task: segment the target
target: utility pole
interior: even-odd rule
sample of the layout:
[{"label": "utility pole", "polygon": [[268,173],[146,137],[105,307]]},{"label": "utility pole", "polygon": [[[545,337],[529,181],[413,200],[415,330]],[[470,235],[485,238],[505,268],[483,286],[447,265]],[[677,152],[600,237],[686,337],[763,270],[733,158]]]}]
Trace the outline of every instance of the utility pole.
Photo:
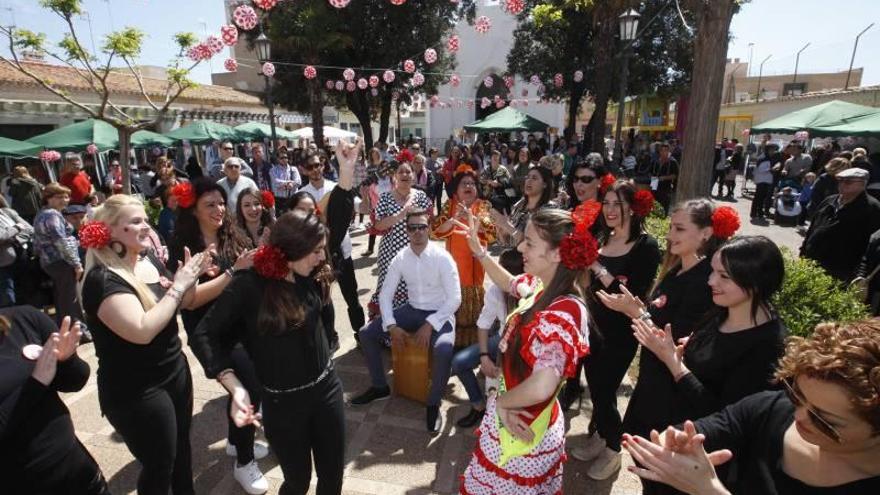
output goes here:
[{"label": "utility pole", "polygon": [[869,25],[856,36],[850,63],[845,84],[844,90],[848,89],[851,74],[855,56],[856,52],[858,46],[859,38],[875,24],[873,22]]},{"label": "utility pole", "polygon": [[759,74],[757,84],[756,97],[756,101],[760,101],[761,93],[761,83],[764,63],[772,57],[772,54],[766,57],[760,64]]},{"label": "utility pole", "polygon": [[799,62],[799,58],[801,54],[811,43],[809,42],[803,46],[797,53],[796,59],[796,63],[794,71],[793,83],[797,83],[797,77]]},{"label": "utility pole", "polygon": [[748,44],[749,50],[749,60],[747,70],[747,77],[750,77],[751,73],[753,55],[754,47],[755,43],[752,42]]}]

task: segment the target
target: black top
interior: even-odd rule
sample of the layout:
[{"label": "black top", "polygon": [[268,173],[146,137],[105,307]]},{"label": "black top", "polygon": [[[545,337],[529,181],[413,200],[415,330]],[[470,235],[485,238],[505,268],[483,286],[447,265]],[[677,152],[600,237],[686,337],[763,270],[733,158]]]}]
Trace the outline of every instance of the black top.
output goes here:
[{"label": "black top", "polygon": [[[711,272],[710,257],[706,257],[684,273],[679,274],[678,270],[669,273],[663,278],[654,292],[648,305],[648,310],[652,315],[652,321],[660,328],[664,328],[667,323],[671,324],[675,341],[696,331],[700,322],[711,309],[716,308],[712,300],[708,279]],[[652,428],[661,428],[673,423],[675,412],[673,401],[675,390],[675,382],[667,367],[651,351],[643,350],[640,355],[638,380],[626,413],[624,429],[630,433],[646,436]]]},{"label": "black top", "polygon": [[[615,280],[606,288],[597,277],[592,277],[591,292],[603,290],[609,293],[619,293],[622,284],[634,295],[644,299],[653,283],[661,258],[661,254],[656,240],[645,232],[638,237],[628,253],[620,256],[599,255],[599,263],[606,268]],[[630,318],[624,314],[610,309],[595,298],[588,298],[591,315],[598,330],[597,338],[591,337],[591,345],[624,341],[634,341]]]},{"label": "black top", "polygon": [[880,202],[863,192],[859,197],[842,207],[838,207],[839,195],[829,196],[818,206],[800,250],[801,255],[816,261],[833,276],[842,281],[849,281],[854,275],[872,234],[880,228]]},{"label": "black top", "polygon": [[658,181],[657,190],[658,193],[670,193],[673,189],[679,172],[679,165],[676,159],[670,156],[667,162],[661,163],[658,158],[652,165],[652,176],[658,177],[670,175],[675,175],[676,179],[662,179]]},{"label": "black top", "polygon": [[737,475],[726,480],[725,484],[733,494],[788,495],[863,495],[880,493],[880,476],[855,481],[835,487],[816,487],[807,485],[784,472],[782,463],[784,434],[794,421],[794,408],[784,392],[759,392],[727,407],[719,412],[695,422],[697,431],[706,435],[705,447],[708,452],[724,448],[730,449],[739,461]]},{"label": "black top", "polygon": [[58,362],[56,375],[48,387],[31,377],[36,362],[25,358],[22,352],[23,346],[31,344],[42,345],[57,328],[54,322],[45,314],[30,306],[20,306],[0,310],[0,314],[11,322],[9,333],[5,335],[0,334],[0,476],[4,481],[4,490],[12,490],[8,493],[23,493],[9,487],[9,483],[23,482],[53,471],[78,444],[68,410],[56,392],[76,392],[86,384],[89,374],[89,366],[75,354],[65,361]]},{"label": "black top", "polygon": [[329,344],[325,327],[333,328],[332,302],[325,305],[321,287],[313,278],[295,275],[295,282],[282,282],[282,290],[292,291],[303,308],[305,323],[297,328],[291,328],[277,335],[258,327],[259,305],[255,306],[253,301],[261,301],[270,282],[252,270],[246,270],[238,273],[216,301],[191,336],[191,346],[202,364],[208,378],[214,378],[221,370],[233,368],[229,347],[239,342],[243,344],[255,366],[261,385],[278,390],[290,389],[313,381],[324,371],[330,358]]},{"label": "black top", "polygon": [[[181,342],[178,336],[177,318],[173,316],[149,344],[142,345],[127,341],[118,335],[100,320],[97,315],[101,302],[112,294],[123,293],[136,294],[135,290],[117,274],[103,266],[96,266],[87,274],[83,283],[82,298],[87,323],[92,333],[98,362],[97,381],[102,410],[112,404],[120,404],[151,389],[162,386],[188,365],[181,351]],[[153,254],[149,254],[147,259],[154,265],[161,275],[170,279],[171,275]],[[160,283],[147,284],[158,300],[162,298],[166,291]]]}]

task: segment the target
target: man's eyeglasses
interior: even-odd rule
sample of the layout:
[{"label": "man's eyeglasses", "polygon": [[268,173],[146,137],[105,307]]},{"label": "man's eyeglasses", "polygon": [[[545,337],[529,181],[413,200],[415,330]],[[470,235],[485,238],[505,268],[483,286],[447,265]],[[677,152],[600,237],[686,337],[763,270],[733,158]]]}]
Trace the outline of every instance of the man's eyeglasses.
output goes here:
[{"label": "man's eyeglasses", "polygon": [[577,183],[580,182],[584,184],[589,184],[596,180],[598,178],[595,176],[574,176],[573,179],[573,183]]},{"label": "man's eyeglasses", "polygon": [[409,224],[406,226],[406,230],[411,233],[417,233],[415,232],[425,231],[428,229],[428,225],[424,224]]},{"label": "man's eyeglasses", "polygon": [[222,149],[226,151],[234,151],[234,148],[232,147],[223,147]]},{"label": "man's eyeglasses", "polygon": [[806,409],[809,418],[812,424],[823,434],[838,443],[842,443],[841,436],[838,431],[816,412],[806,401],[802,396],[799,390],[796,390],[797,384],[791,379],[783,379],[782,382],[786,389],[789,399],[796,408],[802,407]]}]

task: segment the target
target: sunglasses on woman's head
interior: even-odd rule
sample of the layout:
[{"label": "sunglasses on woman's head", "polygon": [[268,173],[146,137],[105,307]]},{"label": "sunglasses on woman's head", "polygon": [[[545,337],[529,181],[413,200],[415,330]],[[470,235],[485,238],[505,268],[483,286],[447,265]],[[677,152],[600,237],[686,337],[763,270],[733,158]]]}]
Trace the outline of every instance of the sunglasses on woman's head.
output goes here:
[{"label": "sunglasses on woman's head", "polygon": [[817,428],[821,433],[838,443],[842,443],[841,436],[838,431],[816,412],[806,401],[801,394],[799,390],[796,390],[797,384],[791,379],[783,379],[782,382],[786,389],[789,399],[796,408],[804,407],[813,426]]},{"label": "sunglasses on woman's head", "polygon": [[595,176],[574,176],[573,181],[575,183],[580,182],[584,184],[589,184],[598,178]]}]

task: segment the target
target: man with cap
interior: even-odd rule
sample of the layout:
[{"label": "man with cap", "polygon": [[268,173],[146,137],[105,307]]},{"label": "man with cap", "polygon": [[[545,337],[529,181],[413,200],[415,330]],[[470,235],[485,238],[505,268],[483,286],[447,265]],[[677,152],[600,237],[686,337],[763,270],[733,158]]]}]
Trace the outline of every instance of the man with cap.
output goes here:
[{"label": "man with cap", "polygon": [[815,260],[831,275],[844,283],[852,279],[872,233],[880,228],[880,202],[866,194],[866,185],[870,174],[865,169],[852,167],[837,174],[838,194],[827,197],[817,208],[800,250],[801,256]]}]

